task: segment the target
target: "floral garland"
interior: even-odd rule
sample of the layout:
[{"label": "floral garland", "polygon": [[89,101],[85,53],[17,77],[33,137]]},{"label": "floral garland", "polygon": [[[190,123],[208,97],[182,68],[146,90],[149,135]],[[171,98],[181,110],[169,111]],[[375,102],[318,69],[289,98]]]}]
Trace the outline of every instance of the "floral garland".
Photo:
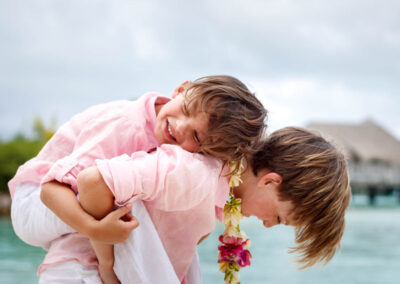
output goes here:
[{"label": "floral garland", "polygon": [[[226,284],[240,284],[239,278],[240,279],[239,273],[240,268],[250,265],[250,261],[251,255],[249,251],[250,241],[244,232],[240,231],[239,224],[242,218],[241,209],[241,198],[235,198],[233,194],[233,188],[238,186],[242,181],[240,177],[243,167],[243,163],[241,162],[237,173],[231,176],[229,183],[231,190],[229,197],[224,207],[224,216],[223,221],[225,224],[225,229],[224,234],[220,235],[219,240],[221,243],[218,247],[219,252],[218,257],[218,263],[220,263],[220,271],[226,274],[224,278]],[[231,161],[230,166],[231,172],[237,168],[237,164]]]}]

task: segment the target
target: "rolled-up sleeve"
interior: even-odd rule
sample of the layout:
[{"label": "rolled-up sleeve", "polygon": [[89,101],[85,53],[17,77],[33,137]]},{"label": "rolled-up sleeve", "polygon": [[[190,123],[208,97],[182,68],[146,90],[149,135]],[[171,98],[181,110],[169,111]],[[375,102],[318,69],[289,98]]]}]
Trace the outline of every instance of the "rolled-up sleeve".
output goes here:
[{"label": "rolled-up sleeve", "polygon": [[215,158],[203,156],[204,155],[190,153],[177,146],[171,145],[162,145],[154,153],[138,152],[134,153],[132,156],[124,155],[108,160],[96,160],[96,164],[104,180],[114,195],[116,204],[120,206],[130,201],[131,199],[136,197],[149,202],[161,210],[170,211],[177,211],[186,210],[197,205],[210,194],[214,194],[215,189],[218,185],[219,176],[221,172],[222,162]]},{"label": "rolled-up sleeve", "polygon": [[45,176],[41,179],[41,184],[55,180],[61,183],[69,184],[74,192],[78,194],[77,181],[77,177],[80,171],[85,168],[79,163],[77,159],[71,156],[67,156],[63,158],[56,161],[52,166]]},{"label": "rolled-up sleeve", "polygon": [[[51,166],[49,170],[41,180],[41,184],[54,180],[70,185],[76,194],[77,188],[76,178],[80,171],[90,166],[94,165],[95,159],[100,158],[111,158],[120,155],[125,152],[131,153],[138,143],[140,144],[142,139],[141,131],[136,129],[141,127],[132,126],[127,117],[119,114],[124,106],[123,102],[115,102],[103,105],[100,109],[104,109],[109,106],[108,112],[104,112],[102,116],[100,116],[96,119],[90,111],[88,111],[91,115],[91,119],[87,119],[84,125],[75,139],[72,152],[67,155],[62,157],[54,162]],[[133,135],[135,131],[140,134]],[[129,145],[133,145],[131,148]]]}]

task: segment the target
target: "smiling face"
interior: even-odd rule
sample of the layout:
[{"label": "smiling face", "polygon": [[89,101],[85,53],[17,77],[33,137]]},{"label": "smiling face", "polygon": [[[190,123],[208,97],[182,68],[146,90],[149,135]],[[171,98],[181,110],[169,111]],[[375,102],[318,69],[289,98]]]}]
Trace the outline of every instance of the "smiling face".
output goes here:
[{"label": "smiling face", "polygon": [[262,170],[255,176],[251,170],[252,169],[247,169],[242,175],[243,183],[238,187],[234,189],[235,196],[242,199],[242,206],[241,210],[243,215],[247,217],[254,216],[258,218],[263,224],[267,228],[280,224],[287,225],[294,225],[292,212],[294,207],[291,201],[283,201],[279,199],[278,191],[279,187],[282,182],[282,178],[277,174],[273,173],[266,169]]},{"label": "smiling face", "polygon": [[174,93],[172,100],[165,104],[159,107],[156,120],[154,132],[157,141],[161,144],[172,144],[177,145],[190,152],[196,152],[200,150],[200,142],[205,139],[208,128],[208,117],[206,113],[192,110],[188,111],[185,107],[185,100],[184,95],[181,91],[180,93]]}]

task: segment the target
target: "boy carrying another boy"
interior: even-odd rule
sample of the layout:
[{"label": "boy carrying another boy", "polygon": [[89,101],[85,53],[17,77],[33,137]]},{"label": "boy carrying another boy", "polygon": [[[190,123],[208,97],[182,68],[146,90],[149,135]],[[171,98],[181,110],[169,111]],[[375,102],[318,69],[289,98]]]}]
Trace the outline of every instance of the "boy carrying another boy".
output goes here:
[{"label": "boy carrying another boy", "polygon": [[[235,197],[241,199],[241,211],[244,216],[256,216],[267,227],[279,224],[296,226],[295,236],[298,246],[293,250],[301,255],[299,260],[305,268],[319,262],[328,262],[334,255],[340,245],[345,226],[344,215],[351,198],[346,162],[342,154],[323,138],[304,129],[289,127],[275,132],[261,142],[255,153],[248,155],[246,169],[241,175],[242,183],[233,190]],[[95,167],[88,168],[79,174],[78,183],[81,205],[89,213],[98,218],[106,215],[110,210],[110,206],[99,206],[99,204],[113,204],[122,205],[134,198],[140,198],[145,205],[170,262],[176,273],[179,282],[184,282],[198,242],[214,228],[216,216],[221,217],[221,206],[227,199],[229,188],[226,174],[230,174],[217,159],[197,154],[190,154],[176,146],[164,145],[154,153],[136,153],[130,157],[120,157],[109,160],[98,160]],[[116,254],[116,274],[123,283],[131,283],[129,272],[145,280],[152,276],[146,265],[146,253],[144,248],[135,250],[126,250],[124,256],[118,250]],[[69,248],[59,249],[65,243],[81,245],[86,242],[86,247],[91,248],[88,241],[73,234],[57,240],[50,249],[47,259],[56,254],[62,255],[66,259],[88,260],[94,256],[93,252],[73,252]],[[113,264],[113,254],[94,244],[100,263]],[[46,204],[54,208],[51,199],[43,198]],[[52,267],[46,264],[46,259],[42,270],[51,271]],[[137,260],[139,256],[143,263],[138,267]],[[186,264],[182,266],[182,258]]]}]

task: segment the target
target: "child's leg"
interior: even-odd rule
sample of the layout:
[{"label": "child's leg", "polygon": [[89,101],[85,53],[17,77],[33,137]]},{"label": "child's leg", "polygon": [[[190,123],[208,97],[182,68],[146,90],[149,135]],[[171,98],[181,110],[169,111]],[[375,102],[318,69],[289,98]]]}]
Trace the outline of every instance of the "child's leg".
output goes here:
[{"label": "child's leg", "polygon": [[83,209],[98,220],[102,219],[104,217],[111,212],[114,206],[114,198],[113,194],[104,182],[97,169],[97,168],[92,170],[90,169],[85,171],[91,171],[89,176],[83,176],[78,177],[78,183],[79,201]]},{"label": "child's leg", "polygon": [[25,184],[17,188],[14,195],[11,206],[11,217],[14,230],[19,238],[30,245],[44,247],[46,250],[49,246],[51,241],[59,237],[64,234],[75,232],[72,228],[59,219],[54,213],[43,204],[40,198],[40,185],[36,184]]},{"label": "child's leg", "polygon": [[119,284],[120,282],[117,277],[113,269],[114,263],[114,245],[106,244],[94,241],[91,241],[91,244],[96,254],[99,264],[98,268],[100,276],[104,284]]},{"label": "child's leg", "polygon": [[[94,169],[93,174],[97,176],[92,176],[89,181],[82,180],[80,177],[78,184],[79,198],[82,208],[88,213],[97,219],[100,220],[113,210],[114,202],[114,196],[104,182],[101,182],[93,184],[93,179],[102,181],[99,176],[99,172]],[[91,243],[99,262],[99,271],[101,278],[105,284],[109,284],[120,283],[113,270],[114,262],[114,246],[109,244],[104,243],[91,240]]]}]

